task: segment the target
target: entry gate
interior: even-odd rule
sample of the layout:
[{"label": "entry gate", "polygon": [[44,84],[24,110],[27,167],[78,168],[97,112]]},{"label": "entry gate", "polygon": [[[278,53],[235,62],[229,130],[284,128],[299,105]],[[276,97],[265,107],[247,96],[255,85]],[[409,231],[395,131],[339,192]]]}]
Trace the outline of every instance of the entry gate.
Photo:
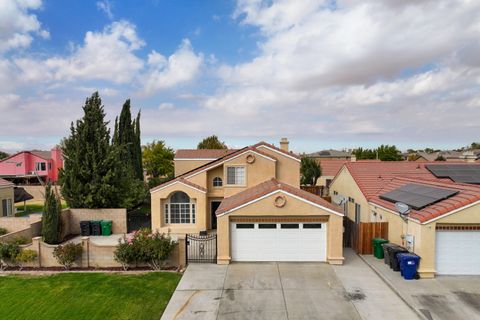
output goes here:
[{"label": "entry gate", "polygon": [[191,262],[194,263],[216,263],[217,259],[217,235],[215,234],[206,235],[192,234],[186,234],[186,260],[187,264]]}]

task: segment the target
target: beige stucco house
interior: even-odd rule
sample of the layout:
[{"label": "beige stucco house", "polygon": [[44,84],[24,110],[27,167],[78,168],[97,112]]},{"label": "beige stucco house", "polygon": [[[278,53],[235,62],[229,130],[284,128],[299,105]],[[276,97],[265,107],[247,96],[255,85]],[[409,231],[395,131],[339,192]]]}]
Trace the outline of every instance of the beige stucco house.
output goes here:
[{"label": "beige stucco house", "polygon": [[265,142],[261,142],[241,149],[223,151],[220,155],[218,151],[206,150],[183,150],[175,158],[177,178],[151,189],[152,221],[152,229],[173,234],[198,233],[204,231],[217,234],[217,263],[226,265],[232,261],[322,261],[334,264],[343,263],[342,232],[343,213],[335,206],[317,196],[300,189],[300,159],[288,150],[288,141],[283,138],[279,148]]},{"label": "beige stucco house", "polygon": [[[438,162],[432,163],[396,162],[349,162],[344,165],[331,184],[330,193],[337,199],[343,199],[345,215],[354,223],[373,222],[388,222],[388,240],[406,247],[421,257],[419,271],[420,276],[426,278],[433,277],[438,274],[479,275],[480,269],[480,185],[460,183],[444,177],[437,177],[431,170],[433,166],[439,166]],[[407,216],[402,216],[395,205],[395,199],[398,195],[411,207]],[[426,203],[415,208],[416,203],[423,201],[427,197]],[[460,166],[466,164],[454,164]],[[393,194],[393,198],[388,197]]]},{"label": "beige stucco house", "polygon": [[6,180],[0,178],[0,217],[11,216],[13,216],[15,211],[14,210],[14,184]]}]

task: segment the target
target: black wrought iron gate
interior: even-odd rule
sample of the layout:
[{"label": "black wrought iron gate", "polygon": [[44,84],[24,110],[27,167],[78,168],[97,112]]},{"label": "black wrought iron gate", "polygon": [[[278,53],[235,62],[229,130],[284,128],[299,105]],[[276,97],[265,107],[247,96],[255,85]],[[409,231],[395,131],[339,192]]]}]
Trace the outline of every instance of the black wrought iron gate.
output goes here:
[{"label": "black wrought iron gate", "polygon": [[204,263],[216,263],[217,259],[217,234],[204,235],[192,234],[186,234],[186,258],[187,264],[191,262]]}]

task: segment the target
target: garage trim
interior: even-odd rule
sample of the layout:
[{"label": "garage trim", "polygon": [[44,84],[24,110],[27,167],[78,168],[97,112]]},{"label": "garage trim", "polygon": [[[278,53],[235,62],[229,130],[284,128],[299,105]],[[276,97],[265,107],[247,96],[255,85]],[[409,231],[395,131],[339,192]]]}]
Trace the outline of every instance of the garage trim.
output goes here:
[{"label": "garage trim", "polygon": [[328,222],[330,216],[253,216],[255,217],[249,216],[230,216],[230,222],[288,222],[300,222],[300,223],[304,222],[308,223],[309,222]]}]

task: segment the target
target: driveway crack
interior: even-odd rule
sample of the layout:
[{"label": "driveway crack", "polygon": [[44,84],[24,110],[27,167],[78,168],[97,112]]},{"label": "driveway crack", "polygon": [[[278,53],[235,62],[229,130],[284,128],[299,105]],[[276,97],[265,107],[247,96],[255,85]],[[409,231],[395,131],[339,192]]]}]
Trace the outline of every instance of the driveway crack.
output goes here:
[{"label": "driveway crack", "polygon": [[225,291],[225,284],[228,272],[230,265],[227,265],[227,267],[225,271],[225,274],[222,287],[222,291],[220,297],[216,314],[216,319],[218,319],[219,315],[220,305],[222,301],[223,295]]},{"label": "driveway crack", "polygon": [[277,263],[276,263],[278,275],[279,277],[281,287],[283,299],[285,305],[285,309],[287,320],[289,320],[289,316],[287,306],[284,290],[281,276],[279,268],[279,264]]}]

